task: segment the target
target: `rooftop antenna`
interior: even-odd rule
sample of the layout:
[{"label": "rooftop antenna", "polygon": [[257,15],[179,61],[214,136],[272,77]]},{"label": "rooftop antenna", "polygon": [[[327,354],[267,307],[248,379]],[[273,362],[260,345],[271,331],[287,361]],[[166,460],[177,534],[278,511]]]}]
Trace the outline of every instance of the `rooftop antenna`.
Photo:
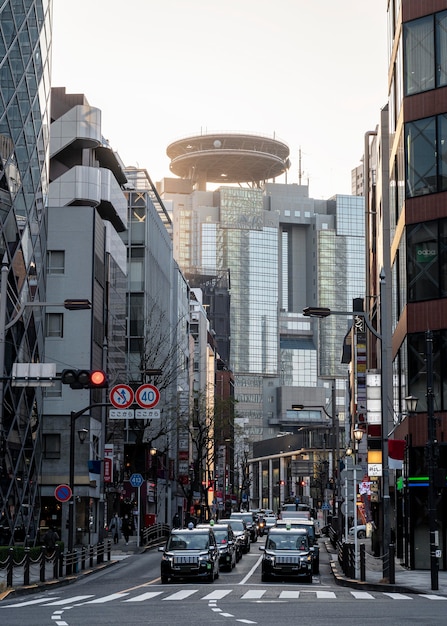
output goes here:
[{"label": "rooftop antenna", "polygon": [[299,185],[301,185],[302,179],[301,159],[301,146],[299,149],[299,173],[298,171],[299,177]]}]

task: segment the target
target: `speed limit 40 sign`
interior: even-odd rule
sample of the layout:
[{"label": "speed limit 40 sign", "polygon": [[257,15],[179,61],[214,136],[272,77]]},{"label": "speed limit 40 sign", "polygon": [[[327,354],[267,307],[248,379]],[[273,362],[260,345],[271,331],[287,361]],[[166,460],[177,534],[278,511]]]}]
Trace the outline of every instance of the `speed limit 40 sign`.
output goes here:
[{"label": "speed limit 40 sign", "polygon": [[150,409],[155,407],[158,403],[160,399],[160,393],[157,387],[153,385],[149,384],[144,384],[139,387],[135,393],[135,399],[139,406],[145,409]]}]

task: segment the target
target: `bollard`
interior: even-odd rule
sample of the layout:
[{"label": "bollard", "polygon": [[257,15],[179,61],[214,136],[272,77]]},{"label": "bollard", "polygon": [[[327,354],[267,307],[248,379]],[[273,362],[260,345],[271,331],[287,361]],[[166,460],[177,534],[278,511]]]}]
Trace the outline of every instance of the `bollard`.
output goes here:
[{"label": "bollard", "polygon": [[29,547],[25,547],[24,552],[25,552],[24,561],[24,585],[27,586],[30,584],[30,549]]},{"label": "bollard", "polygon": [[89,546],[89,567],[91,568],[93,567],[94,559],[94,550],[93,546]]},{"label": "bollard", "polygon": [[82,546],[81,551],[81,570],[85,570],[86,552],[85,546]]},{"label": "bollard", "polygon": [[13,547],[10,547],[8,552],[7,565],[7,587],[12,587],[13,585],[13,573],[14,561],[13,554],[14,556],[14,551]]},{"label": "bollard", "polygon": [[389,548],[389,580],[390,584],[395,584],[395,545],[390,543]]},{"label": "bollard", "polygon": [[40,561],[40,582],[45,582],[45,575],[46,555],[46,549],[43,545],[41,548]]},{"label": "bollard", "polygon": [[58,578],[58,571],[59,561],[60,547],[57,543],[53,554],[53,578],[56,579]]},{"label": "bollard", "polygon": [[366,580],[366,551],[365,544],[361,544],[360,547],[360,580],[363,582],[367,581]]}]

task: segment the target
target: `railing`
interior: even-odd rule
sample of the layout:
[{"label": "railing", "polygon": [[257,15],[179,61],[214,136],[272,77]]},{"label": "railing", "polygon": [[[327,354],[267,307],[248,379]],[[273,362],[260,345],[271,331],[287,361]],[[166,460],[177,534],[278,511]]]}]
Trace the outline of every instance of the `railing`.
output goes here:
[{"label": "railing", "polygon": [[[10,547],[5,560],[0,560],[0,586],[12,587],[45,582],[49,580],[61,579],[102,564],[106,560],[111,562],[112,540],[108,539],[93,546],[84,546],[71,552],[61,552],[59,544],[51,553],[43,546],[39,552],[28,547],[24,547],[22,560],[17,560],[17,551],[14,547]],[[169,535],[171,528],[168,524],[155,524],[141,530],[141,546],[150,547],[163,544]]]},{"label": "railing", "polygon": [[141,545],[148,547],[155,545],[162,545],[170,533],[171,527],[167,524],[156,524],[151,526],[145,527],[141,532]]},{"label": "railing", "polygon": [[102,564],[105,559],[111,561],[111,541],[107,540],[92,546],[84,546],[79,550],[74,550],[70,553],[61,553],[59,544],[51,553],[43,546],[35,559],[31,555],[30,547],[24,547],[23,557],[19,562],[14,558],[15,548],[10,546],[5,560],[0,560],[0,585],[2,581],[7,588],[21,585],[26,586],[39,582],[43,583],[49,580],[56,580]]}]

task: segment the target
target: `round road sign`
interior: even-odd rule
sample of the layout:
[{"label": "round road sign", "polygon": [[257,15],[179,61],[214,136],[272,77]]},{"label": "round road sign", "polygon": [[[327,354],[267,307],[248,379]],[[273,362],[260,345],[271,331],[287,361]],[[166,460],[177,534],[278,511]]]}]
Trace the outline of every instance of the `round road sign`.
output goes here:
[{"label": "round road sign", "polygon": [[121,409],[126,409],[133,403],[134,399],[134,393],[131,387],[125,384],[121,384],[113,387],[110,392],[109,396],[111,404],[116,408]]},{"label": "round road sign", "polygon": [[72,496],[72,490],[69,485],[63,484],[56,486],[54,494],[57,500],[61,502],[66,502],[70,500]]},{"label": "round road sign", "polygon": [[149,384],[139,386],[135,394],[135,399],[139,406],[146,409],[154,408],[158,404],[160,397],[160,393],[157,387],[153,385]]}]

